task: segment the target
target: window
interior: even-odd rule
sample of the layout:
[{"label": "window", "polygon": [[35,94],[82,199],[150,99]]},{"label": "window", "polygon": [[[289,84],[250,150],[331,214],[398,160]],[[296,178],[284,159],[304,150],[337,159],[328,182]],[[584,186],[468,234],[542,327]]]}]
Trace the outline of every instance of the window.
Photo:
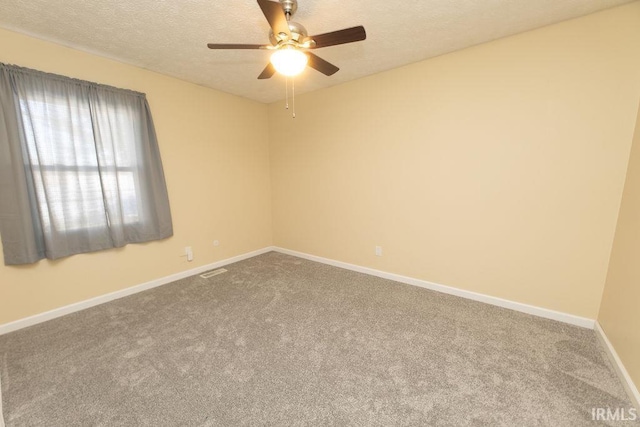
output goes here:
[{"label": "window", "polygon": [[12,66],[2,65],[0,71],[3,83],[0,87],[0,101],[3,108],[12,104],[12,111],[3,111],[5,128],[0,130],[0,135],[6,134],[4,151],[13,152],[10,165],[1,164],[3,176],[9,171],[15,187],[13,191],[1,185],[0,201],[13,195],[23,201],[20,214],[29,218],[21,225],[28,225],[33,229],[21,237],[22,243],[16,243],[13,228],[16,212],[9,212],[0,202],[0,228],[6,263],[13,263],[15,257],[23,259],[26,246],[27,263],[44,257],[53,258],[167,237],[172,234],[171,219],[163,172],[153,126],[145,95]]},{"label": "window", "polygon": [[[130,125],[135,122],[126,108],[116,105],[110,107],[110,114],[119,124],[118,150],[115,154],[118,159],[106,157],[101,174],[97,160],[98,156],[93,139],[90,107],[86,101],[82,102],[75,111],[69,110],[66,99],[59,97],[52,97],[44,101],[31,97],[19,100],[22,118],[29,121],[31,131],[25,134],[27,158],[27,165],[38,170],[37,179],[34,183],[38,202],[42,210],[52,214],[43,216],[43,227],[48,231],[75,231],[109,225],[109,217],[104,205],[103,188],[119,188],[124,224],[135,224],[141,220],[137,202],[139,189],[136,183],[135,129]],[[80,138],[81,144],[74,144],[74,135]]]}]

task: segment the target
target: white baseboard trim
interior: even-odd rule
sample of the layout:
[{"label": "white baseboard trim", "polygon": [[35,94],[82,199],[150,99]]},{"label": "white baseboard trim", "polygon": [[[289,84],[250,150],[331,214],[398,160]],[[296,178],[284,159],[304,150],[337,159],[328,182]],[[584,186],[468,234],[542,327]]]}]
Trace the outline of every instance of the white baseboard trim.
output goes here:
[{"label": "white baseboard trim", "polygon": [[2,404],[2,391],[1,380],[0,382],[0,427],[5,427]]},{"label": "white baseboard trim", "polygon": [[373,269],[304,253],[274,246],[273,250],[282,253],[354,271],[432,290],[513,310],[544,318],[550,319],[585,328],[593,329],[595,324],[595,320],[530,305],[499,298],[426,281]]},{"label": "white baseboard trim", "polygon": [[187,277],[260,255],[268,252],[274,251],[325,264],[428,289],[497,306],[574,325],[586,328],[593,329],[595,325],[594,320],[556,311],[477,293],[422,280],[360,266],[278,247],[266,247],[258,250],[181,272],[138,285],[69,305],[8,323],[0,325],[0,335],[4,334],[101,304],[169,283]]},{"label": "white baseboard trim", "polygon": [[268,247],[254,251],[181,272],[150,281],[145,283],[117,291],[72,304],[8,323],[0,325],[0,335],[8,333],[56,318],[79,311],[117,299],[137,293],[160,286],[194,275],[263,254],[272,251],[273,247]]},{"label": "white baseboard trim", "polygon": [[628,395],[638,411],[640,411],[640,392],[630,376],[612,344],[609,340],[606,334],[602,328],[599,322],[595,321],[595,331],[598,338],[608,356]]}]

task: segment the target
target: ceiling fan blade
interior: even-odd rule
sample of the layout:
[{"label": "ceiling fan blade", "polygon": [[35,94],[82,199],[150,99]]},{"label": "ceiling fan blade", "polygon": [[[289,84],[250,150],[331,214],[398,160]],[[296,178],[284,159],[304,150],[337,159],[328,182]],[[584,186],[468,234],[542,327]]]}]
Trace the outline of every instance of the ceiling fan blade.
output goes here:
[{"label": "ceiling fan blade", "polygon": [[328,76],[335,74],[339,69],[338,67],[332,64],[312,53],[307,52],[309,59],[307,65],[310,67],[315,69]]},{"label": "ceiling fan blade", "polygon": [[289,38],[291,37],[289,26],[281,3],[267,0],[257,0],[258,3],[262,11],[270,25],[275,35],[283,33]]},{"label": "ceiling fan blade", "polygon": [[262,72],[258,77],[258,79],[268,79],[272,77],[275,74],[276,70],[274,66],[273,66],[270,61],[268,64]]},{"label": "ceiling fan blade", "polygon": [[328,33],[326,33],[310,37],[315,41],[315,45],[310,48],[319,48],[343,44],[365,40],[366,38],[366,32],[363,26],[358,26]]},{"label": "ceiling fan blade", "polygon": [[210,43],[206,46],[211,49],[267,49],[271,46],[264,45],[252,44],[220,44]]}]

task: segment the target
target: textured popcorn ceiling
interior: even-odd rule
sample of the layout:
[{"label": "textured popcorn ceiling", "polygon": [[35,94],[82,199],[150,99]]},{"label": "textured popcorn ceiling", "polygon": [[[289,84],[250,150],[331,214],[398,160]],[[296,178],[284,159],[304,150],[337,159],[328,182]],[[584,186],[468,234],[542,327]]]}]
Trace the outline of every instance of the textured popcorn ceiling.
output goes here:
[{"label": "textured popcorn ceiling", "polygon": [[[24,33],[230,93],[263,102],[272,102],[284,98],[284,78],[277,76],[269,80],[257,80],[268,60],[270,52],[253,50],[233,51],[213,51],[206,47],[207,42],[226,43],[267,43],[269,27],[255,0],[222,1],[218,0],[0,0],[0,27]],[[334,85],[481,43],[584,15],[631,1],[625,0],[436,0],[381,1],[299,0],[299,8],[293,20],[304,25],[311,35],[323,33],[357,25],[364,25],[368,36],[367,41],[315,50],[316,54],[342,68],[335,76],[327,77],[309,68],[296,81],[297,93],[306,92]]]}]

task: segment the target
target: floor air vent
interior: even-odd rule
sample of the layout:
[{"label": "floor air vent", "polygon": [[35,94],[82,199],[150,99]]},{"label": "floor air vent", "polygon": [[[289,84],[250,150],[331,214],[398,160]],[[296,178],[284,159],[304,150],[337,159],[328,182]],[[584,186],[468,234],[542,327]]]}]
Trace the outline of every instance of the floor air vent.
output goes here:
[{"label": "floor air vent", "polygon": [[207,279],[220,274],[227,272],[227,270],[223,268],[221,268],[219,269],[214,270],[207,272],[206,272],[200,275],[200,277]]}]

